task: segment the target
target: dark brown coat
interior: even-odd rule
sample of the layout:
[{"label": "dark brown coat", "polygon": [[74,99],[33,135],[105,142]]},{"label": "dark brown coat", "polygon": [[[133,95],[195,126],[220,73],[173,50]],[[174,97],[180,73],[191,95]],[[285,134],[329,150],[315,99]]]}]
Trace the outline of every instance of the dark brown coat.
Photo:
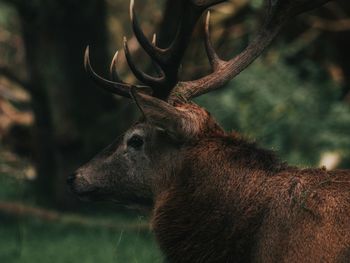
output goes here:
[{"label": "dark brown coat", "polygon": [[179,69],[195,26],[205,10],[226,0],[185,0],[177,2],[180,11],[176,22],[179,26],[171,45],[164,49],[158,48],[156,39],[151,43],[142,32],[136,20],[133,0],[130,4],[130,14],[136,38],[157,67],[159,77],[152,77],[137,69],[131,58],[127,42],[123,42],[127,61],[138,80],[146,85],[131,85],[120,80],[116,70],[117,53],[112,62],[111,71],[112,82],[100,76],[91,67],[88,47],[85,56],[85,67],[90,77],[104,89],[118,95],[133,99],[145,117],[126,132],[123,136],[90,162],[82,167],[68,180],[72,190],[84,199],[109,199],[125,205],[133,204],[142,205],[153,210],[152,226],[167,261],[174,262],[335,262],[341,263],[350,262],[350,171],[328,171],[324,169],[299,169],[280,162],[271,152],[263,150],[234,134],[226,134],[205,110],[191,103],[191,99],[222,87],[246,68],[263,52],[287,22],[297,15],[325,4],[328,0],[280,0],[266,1],[266,20],[250,43],[234,58],[224,61],[216,53],[210,39],[210,11],[205,22],[205,46],[213,72],[195,81],[179,81]]},{"label": "dark brown coat", "polygon": [[299,169],[282,164],[271,152],[260,149],[234,135],[220,135],[215,137],[201,139],[187,147],[184,151],[186,163],[169,188],[161,192],[156,199],[153,222],[153,228],[161,247],[170,262],[350,262],[350,171],[328,171],[324,169]]}]

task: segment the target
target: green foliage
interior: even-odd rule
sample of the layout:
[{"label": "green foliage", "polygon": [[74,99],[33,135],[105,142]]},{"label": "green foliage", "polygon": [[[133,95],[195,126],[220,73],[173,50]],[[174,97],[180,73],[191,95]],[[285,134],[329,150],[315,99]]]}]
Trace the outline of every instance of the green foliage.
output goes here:
[{"label": "green foliage", "polygon": [[254,8],[261,8],[262,4],[263,6],[264,1],[262,0],[251,0],[250,5]]},{"label": "green foliage", "polygon": [[0,2],[0,24],[2,28],[13,30],[13,29],[17,29],[18,25],[16,24],[18,24],[16,20],[16,12],[14,8],[11,8],[13,7],[2,2]]},{"label": "green foliage", "polygon": [[23,263],[70,263],[81,262],[88,263],[99,262],[103,263],[112,262],[110,263],[138,262],[147,263],[162,262],[161,256],[150,233],[142,233],[122,231],[112,231],[105,229],[94,229],[68,226],[59,224],[44,224],[37,221],[29,221],[31,220],[12,222],[0,218],[0,261],[10,263],[20,262]]},{"label": "green foliage", "polygon": [[[255,138],[258,142],[269,148],[277,149],[282,158],[288,160],[291,164],[302,165],[317,165],[320,159],[320,154],[325,151],[336,151],[341,153],[343,157],[349,156],[350,136],[350,108],[338,100],[340,88],[325,78],[323,73],[314,63],[306,61],[296,69],[295,65],[289,65],[281,59],[269,65],[263,60],[259,60],[228,85],[225,90],[205,96],[197,101],[212,112],[226,129],[234,129],[251,138]],[[304,70],[302,78],[300,69]]]}]

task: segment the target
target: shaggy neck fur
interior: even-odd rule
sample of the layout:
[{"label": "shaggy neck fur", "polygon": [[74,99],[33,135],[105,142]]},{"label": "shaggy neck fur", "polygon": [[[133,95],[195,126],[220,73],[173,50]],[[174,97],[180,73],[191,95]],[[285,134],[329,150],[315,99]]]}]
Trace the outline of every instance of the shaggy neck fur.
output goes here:
[{"label": "shaggy neck fur", "polygon": [[249,143],[235,134],[226,135],[208,113],[202,110],[201,114],[205,116],[199,126],[201,131],[177,152],[172,174],[161,178],[155,195],[152,226],[167,262],[306,262],[317,262],[321,259],[325,262],[348,262],[350,250],[350,171],[328,171],[324,169],[299,169],[282,163],[269,151],[258,148],[255,144]]},{"label": "shaggy neck fur", "polygon": [[270,152],[258,149],[254,144],[250,144],[234,135],[228,136],[224,135],[205,139],[201,139],[186,147],[183,154],[185,162],[173,181],[168,188],[163,190],[156,199],[153,222],[153,227],[162,249],[165,253],[169,262],[224,262],[230,258],[238,262],[248,261],[254,246],[255,235],[262,221],[262,216],[268,202],[269,197],[262,186],[269,176],[286,168]]},{"label": "shaggy neck fur", "polygon": [[167,262],[305,262],[305,258],[310,262],[319,262],[320,258],[327,262],[348,262],[350,254],[350,171],[327,171],[323,169],[299,169],[285,165],[277,160],[271,152],[259,149],[253,144],[248,143],[234,136],[223,136],[200,139],[185,148],[183,153],[185,161],[171,183],[156,195],[152,226]]}]

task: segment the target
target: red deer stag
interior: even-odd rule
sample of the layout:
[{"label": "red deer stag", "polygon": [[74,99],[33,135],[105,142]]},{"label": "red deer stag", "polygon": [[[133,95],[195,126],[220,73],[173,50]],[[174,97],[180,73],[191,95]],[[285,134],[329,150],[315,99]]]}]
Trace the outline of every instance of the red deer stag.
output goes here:
[{"label": "red deer stag", "polygon": [[350,262],[350,171],[328,171],[324,169],[299,169],[280,162],[272,152],[260,148],[234,133],[226,133],[206,110],[191,102],[192,98],[219,88],[237,75],[256,59],[271,42],[285,23],[301,13],[323,5],[329,0],[267,0],[267,13],[265,22],[251,43],[237,56],[227,61],[220,59],[211,44],[209,30],[209,11],[205,22],[206,34],[205,46],[213,72],[199,80],[183,82],[178,79],[179,67],[197,21],[208,8],[225,0],[183,0],[178,2],[182,10],[179,16],[178,31],[171,45],[167,48],[158,48],[155,41],[148,41],[140,28],[135,14],[133,1],[131,2],[130,13],[134,33],[140,44],[153,61],[159,76],[150,76],[134,66],[127,44],[124,40],[124,51],[131,70],[144,85],[128,84],[119,79],[116,69],[117,55],[113,60],[111,68],[111,80],[103,79],[91,67],[88,48],[85,55],[85,66],[88,73],[97,84],[108,91],[135,101],[143,116],[121,137],[67,179],[72,189],[81,199],[96,200],[111,200],[124,205],[139,205],[152,209],[152,228],[167,262]]}]

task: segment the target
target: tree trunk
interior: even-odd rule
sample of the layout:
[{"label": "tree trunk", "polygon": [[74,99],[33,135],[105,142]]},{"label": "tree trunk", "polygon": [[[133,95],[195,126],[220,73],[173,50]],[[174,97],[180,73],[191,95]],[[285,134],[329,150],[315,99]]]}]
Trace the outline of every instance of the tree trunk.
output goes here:
[{"label": "tree trunk", "polygon": [[94,86],[85,74],[83,67],[83,53],[86,45],[90,44],[93,51],[93,60],[98,65],[108,66],[106,42],[107,37],[105,21],[105,2],[101,0],[89,0],[82,3],[76,0],[59,0],[55,1],[22,1],[17,5],[22,25],[23,35],[26,51],[29,80],[35,118],[34,136],[36,148],[35,158],[38,174],[37,186],[44,197],[62,204],[66,199],[65,177],[82,163],[92,156],[100,148],[109,142],[117,135],[118,125],[114,118],[117,109],[111,95],[102,92]]}]

